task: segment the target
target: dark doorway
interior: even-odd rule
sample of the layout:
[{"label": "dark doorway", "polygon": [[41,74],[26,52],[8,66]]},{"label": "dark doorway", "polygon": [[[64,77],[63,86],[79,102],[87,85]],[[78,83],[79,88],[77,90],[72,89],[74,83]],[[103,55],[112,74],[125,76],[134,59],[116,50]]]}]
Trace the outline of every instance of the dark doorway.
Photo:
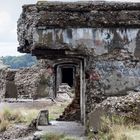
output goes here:
[{"label": "dark doorway", "polygon": [[5,98],[17,98],[17,89],[14,81],[7,81],[6,84],[6,89]]},{"label": "dark doorway", "polygon": [[72,87],[73,85],[73,68],[62,68],[62,83],[66,83],[70,86]]}]

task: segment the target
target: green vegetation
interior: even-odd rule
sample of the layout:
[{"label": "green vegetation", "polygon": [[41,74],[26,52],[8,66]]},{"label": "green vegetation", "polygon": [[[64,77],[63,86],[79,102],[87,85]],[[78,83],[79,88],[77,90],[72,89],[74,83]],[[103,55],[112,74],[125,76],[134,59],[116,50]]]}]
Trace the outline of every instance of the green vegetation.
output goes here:
[{"label": "green vegetation", "polygon": [[33,110],[18,109],[14,110],[15,109],[11,110],[10,108],[4,108],[0,113],[0,132],[4,131],[11,125],[15,123],[23,123],[28,124],[34,119],[35,119],[38,113],[38,111],[36,110],[31,109]]},{"label": "green vegetation", "polygon": [[[41,109],[32,109],[18,108],[18,109],[16,108],[12,109],[8,107],[5,106],[0,112],[0,132],[5,131],[10,125],[20,123],[26,124],[30,124],[32,120],[36,118],[40,110]],[[60,116],[66,107],[68,103],[64,102],[66,103],[54,103],[50,105],[47,106],[49,107],[47,107],[49,111],[49,120],[54,120]],[[68,139],[63,139],[66,140],[70,140]]]},{"label": "green vegetation", "polygon": [[63,103],[62,104],[60,103],[54,104],[54,105],[49,107],[48,110],[49,108],[49,118],[50,120],[54,120],[59,117],[67,106],[70,102],[69,103],[67,102]]},{"label": "green vegetation", "polygon": [[89,140],[91,140],[96,137],[97,138],[101,140],[139,140],[140,138],[140,127],[139,125],[137,126],[133,123],[130,121],[129,123],[128,119],[125,119],[125,118],[121,116],[117,116],[107,117],[103,116],[105,117],[102,117],[102,123],[101,130],[100,130],[98,135],[94,135],[93,132],[89,132]]},{"label": "green vegetation", "polygon": [[9,67],[13,69],[17,69],[26,67],[30,67],[38,62],[37,61],[37,60],[35,56],[34,57],[29,54],[25,54],[27,55],[17,56],[9,56],[3,57],[1,58],[4,64],[9,66]]},{"label": "green vegetation", "polygon": [[41,140],[77,140],[75,138],[64,136],[66,135],[61,134],[57,134],[49,133],[51,134],[46,134],[42,136]]}]

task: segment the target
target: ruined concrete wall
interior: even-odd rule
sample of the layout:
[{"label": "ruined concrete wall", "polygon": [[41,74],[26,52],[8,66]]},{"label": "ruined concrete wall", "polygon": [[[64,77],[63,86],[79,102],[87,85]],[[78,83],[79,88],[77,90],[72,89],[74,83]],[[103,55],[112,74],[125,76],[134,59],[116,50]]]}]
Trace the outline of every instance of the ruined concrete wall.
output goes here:
[{"label": "ruined concrete wall", "polygon": [[1,69],[0,72],[0,99],[2,100],[6,98],[16,98],[17,94],[17,92],[14,79],[15,77],[16,70],[9,69],[5,68],[7,69]]},{"label": "ruined concrete wall", "polygon": [[12,70],[8,70],[6,74],[6,85],[5,89],[6,87],[5,98],[17,98],[17,88],[15,84],[15,75],[17,71],[18,70],[14,70],[10,69]]},{"label": "ruined concrete wall", "polygon": [[54,83],[53,74],[53,69],[47,64],[42,64],[42,67],[39,63],[39,65],[31,67],[32,68],[27,68],[19,70],[18,71],[16,74],[15,78],[15,82],[17,87],[18,93],[18,98],[31,98],[35,99],[43,97],[53,97],[53,89]]},{"label": "ruined concrete wall", "polygon": [[4,70],[0,70],[0,100],[4,98],[5,97],[6,89],[6,71]]},{"label": "ruined concrete wall", "polygon": [[110,96],[120,96],[127,95],[129,90],[133,90],[138,86],[140,85],[140,62],[138,58],[137,59],[130,53],[125,50],[121,49],[113,50],[111,53],[100,56],[96,58],[93,58],[89,59],[88,63],[87,72],[88,76],[87,83],[87,89],[86,93],[87,99],[87,112],[90,112],[94,107],[95,103],[99,103],[103,101],[105,99]]},{"label": "ruined concrete wall", "polygon": [[6,98],[32,98],[34,99],[44,97],[54,97],[54,75],[52,66],[48,62],[40,60],[39,64],[30,68],[25,68],[17,70],[10,69],[6,68],[0,69],[0,100],[4,100]]},{"label": "ruined concrete wall", "polygon": [[140,49],[139,40],[139,29],[128,29],[124,28],[120,29],[113,29],[109,28],[108,31],[105,29],[100,30],[98,29],[93,33],[98,33],[93,36],[94,42],[94,44],[90,46],[92,46],[94,50],[94,54],[92,56],[88,57],[87,61],[86,72],[88,76],[87,81],[87,92],[86,90],[87,98],[87,110],[85,111],[90,112],[94,107],[95,103],[98,103],[110,96],[121,96],[126,95],[129,90],[133,90],[136,87],[140,85],[140,56],[139,47]]}]

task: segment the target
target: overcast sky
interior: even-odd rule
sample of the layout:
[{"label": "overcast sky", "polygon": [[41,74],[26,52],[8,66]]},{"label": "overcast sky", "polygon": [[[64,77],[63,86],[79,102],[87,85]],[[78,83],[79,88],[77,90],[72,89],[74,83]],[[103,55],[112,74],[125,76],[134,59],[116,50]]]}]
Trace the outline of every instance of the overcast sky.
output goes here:
[{"label": "overcast sky", "polygon": [[[17,52],[18,43],[17,40],[17,35],[16,31],[17,21],[19,17],[22,10],[22,5],[25,4],[32,4],[37,2],[37,0],[3,0],[5,1],[0,0],[1,1],[2,1],[0,5],[0,56],[13,55],[21,55],[21,54]],[[140,0],[110,0],[113,1],[117,1],[136,2],[140,2]],[[75,0],[62,0],[65,1],[77,1]],[[53,1],[57,1],[55,0],[50,0]],[[61,0],[56,0],[59,1],[63,1]]]}]

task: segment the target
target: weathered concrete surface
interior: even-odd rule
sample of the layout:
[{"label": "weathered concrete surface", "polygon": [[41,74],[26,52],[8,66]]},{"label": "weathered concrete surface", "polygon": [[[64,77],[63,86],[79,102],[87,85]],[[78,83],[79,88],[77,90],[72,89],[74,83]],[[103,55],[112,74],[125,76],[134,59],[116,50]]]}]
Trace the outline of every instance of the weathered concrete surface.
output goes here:
[{"label": "weathered concrete surface", "polygon": [[0,77],[1,75],[0,82],[0,99],[4,98],[5,97],[6,87],[6,74],[5,70],[0,70]]},{"label": "weathered concrete surface", "polygon": [[41,109],[37,118],[37,125],[44,126],[50,125],[49,124],[49,111],[45,109],[42,110]]},{"label": "weathered concrete surface", "polygon": [[8,98],[16,98],[17,96],[17,88],[16,90],[15,80],[14,82],[15,78],[16,70],[12,70],[7,68],[6,69],[4,68],[5,69],[0,69],[0,100],[4,99],[5,97]]},{"label": "weathered concrete surface", "polygon": [[[139,17],[140,13],[140,3],[119,3],[97,2],[86,2],[64,3],[60,2],[56,3],[52,2],[39,2],[34,5],[27,5],[23,6],[23,11],[18,21],[18,40],[20,45],[19,50],[21,52],[25,52],[29,53],[37,47],[41,46],[42,48],[45,44],[46,49],[51,49],[48,43],[46,47],[46,41],[52,44],[56,49],[60,47],[67,49],[67,41],[70,42],[71,36],[75,38],[77,36],[80,38],[79,33],[86,33],[86,31],[83,32],[83,29],[80,28],[92,28],[90,29],[84,29],[89,31],[86,39],[90,40],[91,38],[90,33],[92,36],[92,31],[96,33],[100,35],[102,31],[101,27],[102,28],[109,27],[109,29],[103,29],[103,36],[105,40],[112,38],[112,34],[118,34],[118,31],[120,32],[121,36],[126,36],[126,39],[122,40],[124,44],[129,40],[126,35],[129,34],[134,34],[137,30],[133,29],[135,27],[139,27],[140,25]],[[44,37],[48,34],[47,38],[44,42],[36,41],[42,36],[37,36],[42,34]],[[57,46],[53,44],[52,40],[54,39],[54,35],[58,38]],[[120,27],[119,30],[114,29],[111,31],[110,27]],[[63,41],[65,35],[68,35],[68,37]],[[130,26],[132,28],[129,32],[129,30]],[[72,36],[75,32],[76,36]],[[54,34],[54,30],[57,33]],[[114,36],[118,38],[118,35]],[[42,42],[43,44],[38,45]],[[127,29],[122,29],[124,27]]]},{"label": "weathered concrete surface", "polygon": [[140,48],[139,41],[139,32],[140,32],[138,28],[135,29],[131,28],[74,28],[60,29],[62,28],[49,29],[45,28],[47,29],[36,29],[33,35],[33,46],[37,49],[48,49],[57,50],[59,49],[73,51],[77,52],[77,54],[86,55],[96,56],[108,53],[110,53],[114,48],[125,49],[134,54],[138,57],[140,58],[140,51],[139,46]]},{"label": "weathered concrete surface", "polygon": [[53,122],[49,122],[52,124],[46,127],[41,126],[37,128],[40,130],[41,130],[43,131],[38,131],[33,135],[37,136],[42,135],[47,133],[48,134],[52,133],[57,134],[62,134],[70,136],[75,138],[79,140],[87,140],[84,138],[85,132],[84,128],[81,124],[74,122],[67,122],[59,121],[61,122],[57,121],[51,121]]},{"label": "weathered concrete surface", "polygon": [[4,96],[5,98],[6,88],[6,71],[8,67],[7,66],[3,64],[2,60],[0,60],[0,101]]}]

